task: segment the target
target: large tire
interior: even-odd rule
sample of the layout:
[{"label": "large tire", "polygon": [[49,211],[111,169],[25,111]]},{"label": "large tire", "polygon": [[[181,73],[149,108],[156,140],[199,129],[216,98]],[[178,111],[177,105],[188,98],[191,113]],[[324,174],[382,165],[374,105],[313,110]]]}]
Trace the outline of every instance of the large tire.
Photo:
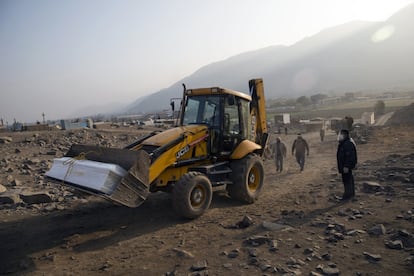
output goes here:
[{"label": "large tire", "polygon": [[176,212],[181,216],[187,218],[193,219],[201,215],[209,208],[212,198],[212,188],[210,180],[203,174],[198,172],[188,172],[181,177],[176,183],[173,189],[172,196],[173,206]]},{"label": "large tire", "polygon": [[233,161],[230,164],[232,171],[232,175],[231,175],[233,184],[227,186],[227,190],[231,198],[244,202],[251,203],[255,202],[258,198],[261,191],[263,187],[264,179],[264,174],[263,161],[258,155],[254,154],[250,154],[242,159]]}]

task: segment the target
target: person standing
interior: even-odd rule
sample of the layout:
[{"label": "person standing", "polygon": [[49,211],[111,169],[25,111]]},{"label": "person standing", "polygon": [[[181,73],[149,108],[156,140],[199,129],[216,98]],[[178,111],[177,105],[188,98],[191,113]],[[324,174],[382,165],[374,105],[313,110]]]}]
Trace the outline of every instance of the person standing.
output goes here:
[{"label": "person standing", "polygon": [[293,143],[292,148],[292,155],[296,154],[295,155],[297,163],[300,165],[300,171],[303,171],[305,162],[305,154],[306,152],[308,157],[309,155],[309,147],[307,141],[302,137],[300,133],[299,133],[297,137]]},{"label": "person standing", "polygon": [[276,167],[276,171],[278,172],[282,172],[283,168],[283,160],[286,156],[286,152],[287,152],[285,144],[281,141],[280,137],[277,137],[273,148],[274,150],[274,155]]},{"label": "person standing", "polygon": [[350,137],[348,130],[342,129],[338,137],[337,162],[338,171],[342,176],[342,180],[344,187],[344,192],[341,200],[347,200],[355,196],[355,188],[354,179],[352,171],[355,167],[357,163],[357,154],[356,147]]},{"label": "person standing", "polygon": [[324,141],[325,133],[325,129],[322,127],[320,130],[320,139],[322,143]]}]

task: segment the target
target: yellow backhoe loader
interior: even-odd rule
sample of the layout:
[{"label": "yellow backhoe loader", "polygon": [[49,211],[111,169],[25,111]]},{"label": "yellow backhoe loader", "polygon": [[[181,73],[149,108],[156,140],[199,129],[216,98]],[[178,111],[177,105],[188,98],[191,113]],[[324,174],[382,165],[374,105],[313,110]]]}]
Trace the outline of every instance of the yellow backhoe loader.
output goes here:
[{"label": "yellow backhoe loader", "polygon": [[[173,207],[179,215],[188,218],[196,218],[205,212],[210,206],[213,191],[225,188],[231,198],[252,204],[258,197],[264,184],[264,171],[262,158],[268,137],[266,122],[264,89],[262,79],[251,79],[249,83],[249,94],[217,87],[194,89],[184,89],[179,115],[178,126],[161,132],[153,132],[122,149],[109,148],[86,145],[73,145],[65,156],[66,168],[63,177],[57,177],[52,174],[45,174],[66,184],[91,193],[100,195],[114,202],[131,207],[136,207],[143,203],[150,192],[161,191],[172,192]],[[120,167],[126,172],[120,178],[110,177],[115,183],[113,190],[108,192],[101,192],[67,180],[68,175],[75,172],[74,165],[81,165],[81,160],[99,164],[112,164]],[[76,177],[91,177],[92,170],[80,173]],[[93,177],[87,181],[94,181]]]}]

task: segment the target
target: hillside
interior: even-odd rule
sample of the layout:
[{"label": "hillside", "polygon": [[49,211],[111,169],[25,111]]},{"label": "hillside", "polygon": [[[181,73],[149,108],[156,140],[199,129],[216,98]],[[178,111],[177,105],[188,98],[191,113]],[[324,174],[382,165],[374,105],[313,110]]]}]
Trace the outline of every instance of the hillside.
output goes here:
[{"label": "hillside", "polygon": [[126,109],[131,113],[153,111],[169,108],[169,98],[181,96],[181,83],[186,83],[187,87],[196,87],[221,86],[243,91],[247,90],[247,83],[250,78],[263,77],[268,98],[275,98],[285,96],[309,95],[322,92],[328,94],[340,94],[351,91],[382,91],[392,89],[405,89],[414,87],[414,64],[412,60],[414,53],[414,4],[398,12],[384,22],[363,22],[357,21],[327,29],[311,37],[306,38],[291,46],[273,46],[231,57],[225,60],[204,66],[194,73],[169,87],[152,94],[144,98],[140,98]]}]

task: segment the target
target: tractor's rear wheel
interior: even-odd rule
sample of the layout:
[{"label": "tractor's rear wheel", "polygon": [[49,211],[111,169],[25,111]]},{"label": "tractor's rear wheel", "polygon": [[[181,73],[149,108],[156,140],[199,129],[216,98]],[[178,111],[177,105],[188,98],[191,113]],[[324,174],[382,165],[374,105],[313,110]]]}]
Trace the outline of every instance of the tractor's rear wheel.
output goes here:
[{"label": "tractor's rear wheel", "polygon": [[197,217],[201,215],[209,208],[212,198],[212,188],[210,180],[203,174],[198,172],[188,172],[181,177],[176,183],[173,189],[172,196],[173,206],[175,210],[179,215],[183,217],[192,219]]},{"label": "tractor's rear wheel", "polygon": [[254,154],[250,154],[242,159],[232,161],[230,164],[232,171],[232,184],[227,186],[227,190],[231,198],[244,202],[248,203],[252,203],[257,200],[261,191],[263,187],[264,179],[264,171],[262,159],[258,155]]}]

